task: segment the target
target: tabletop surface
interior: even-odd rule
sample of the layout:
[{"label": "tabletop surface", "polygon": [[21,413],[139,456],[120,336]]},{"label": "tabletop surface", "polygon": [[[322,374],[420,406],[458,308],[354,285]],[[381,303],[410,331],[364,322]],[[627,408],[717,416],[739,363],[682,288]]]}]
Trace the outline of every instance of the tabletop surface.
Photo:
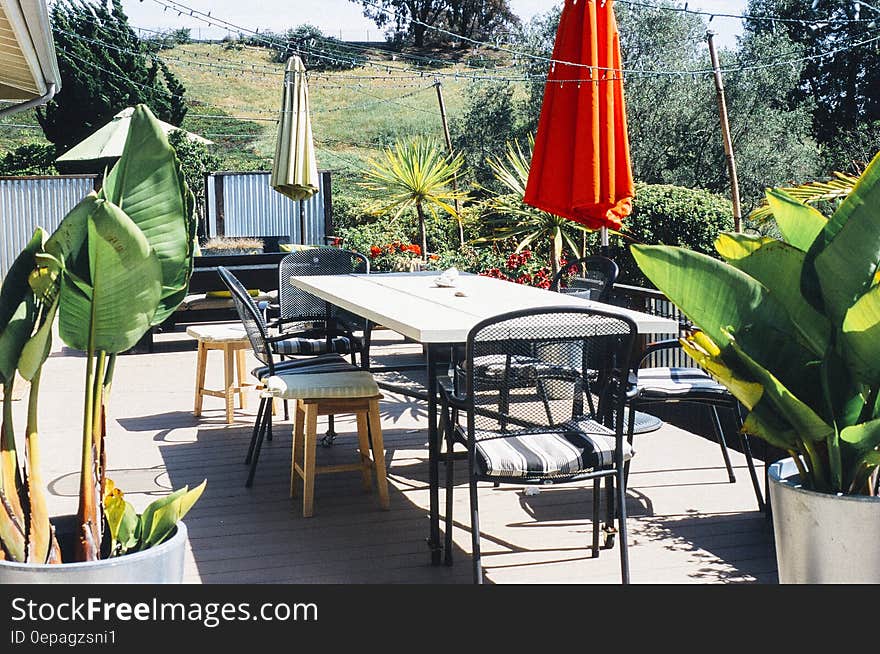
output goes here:
[{"label": "tabletop surface", "polygon": [[481,320],[509,311],[547,306],[591,307],[625,315],[634,321],[640,333],[678,334],[678,321],[533,287],[473,274],[459,274],[455,287],[440,287],[435,284],[438,272],[398,273],[298,276],[290,277],[292,285],[422,343],[460,343],[465,341],[469,330]]}]

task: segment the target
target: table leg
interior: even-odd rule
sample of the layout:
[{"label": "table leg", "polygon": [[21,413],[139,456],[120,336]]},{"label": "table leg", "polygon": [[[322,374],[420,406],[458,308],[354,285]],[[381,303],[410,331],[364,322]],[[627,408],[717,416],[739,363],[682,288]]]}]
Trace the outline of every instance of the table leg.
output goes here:
[{"label": "table leg", "polygon": [[439,517],[439,432],[437,422],[437,399],[438,391],[437,368],[437,353],[434,344],[427,344],[426,353],[428,404],[429,475],[430,533],[428,543],[431,553],[431,565],[439,565],[441,561],[442,544],[440,540]]}]

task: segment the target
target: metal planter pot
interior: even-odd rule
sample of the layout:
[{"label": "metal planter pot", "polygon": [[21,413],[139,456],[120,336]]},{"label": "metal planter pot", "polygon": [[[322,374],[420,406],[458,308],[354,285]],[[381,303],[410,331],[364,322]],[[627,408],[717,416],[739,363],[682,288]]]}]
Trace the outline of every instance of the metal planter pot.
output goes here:
[{"label": "metal planter pot", "polygon": [[772,464],[768,469],[779,582],[787,584],[880,583],[880,497],[848,496],[819,493],[801,488],[797,469],[792,458],[787,458]]},{"label": "metal planter pot", "polygon": [[[118,557],[91,562],[74,562],[55,565],[34,564],[0,561],[0,585],[11,584],[37,584],[41,583],[56,584],[99,584],[116,583],[139,584],[173,584],[182,582],[187,530],[183,523],[179,522],[173,535],[158,546],[139,552]],[[61,535],[63,519],[53,521]]]}]

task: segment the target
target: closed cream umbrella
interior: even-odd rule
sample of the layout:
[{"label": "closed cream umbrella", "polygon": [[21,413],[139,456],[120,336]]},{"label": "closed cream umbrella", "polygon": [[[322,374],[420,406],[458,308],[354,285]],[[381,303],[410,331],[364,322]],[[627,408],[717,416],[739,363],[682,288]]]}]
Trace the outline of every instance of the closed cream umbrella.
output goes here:
[{"label": "closed cream umbrella", "polygon": [[0,117],[47,103],[61,87],[61,82],[47,7],[44,0],[0,0],[0,100],[17,101],[14,105],[0,108]]},{"label": "closed cream umbrella", "polygon": [[304,207],[302,201],[309,199],[319,191],[319,179],[309,111],[309,101],[305,67],[299,57],[294,55],[287,61],[276,147],[270,184],[275,190],[292,199],[300,202],[300,242],[305,243]]}]

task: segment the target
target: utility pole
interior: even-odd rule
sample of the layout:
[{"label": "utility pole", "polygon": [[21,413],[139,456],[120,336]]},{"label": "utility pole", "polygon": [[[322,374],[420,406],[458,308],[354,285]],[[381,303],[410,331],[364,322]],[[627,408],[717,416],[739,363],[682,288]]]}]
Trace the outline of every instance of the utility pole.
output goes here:
[{"label": "utility pole", "polygon": [[726,103],[720,67],[714,43],[714,35],[713,31],[708,31],[706,36],[714,74],[714,78],[719,108],[721,125],[725,152],[730,180],[733,205],[734,231],[741,232],[741,208],[737,174],[728,119]]},{"label": "utility pole", "polygon": [[[442,94],[442,84],[439,78],[435,78],[434,85],[436,89],[440,111],[441,119],[444,132],[445,142],[449,153],[451,156],[453,152],[444,101]],[[463,244],[464,240],[463,228],[460,215],[457,216],[459,229],[460,243]],[[459,213],[459,203],[457,198],[453,198],[454,206],[457,215]],[[457,186],[455,176],[452,183],[453,190],[457,191]]]}]

